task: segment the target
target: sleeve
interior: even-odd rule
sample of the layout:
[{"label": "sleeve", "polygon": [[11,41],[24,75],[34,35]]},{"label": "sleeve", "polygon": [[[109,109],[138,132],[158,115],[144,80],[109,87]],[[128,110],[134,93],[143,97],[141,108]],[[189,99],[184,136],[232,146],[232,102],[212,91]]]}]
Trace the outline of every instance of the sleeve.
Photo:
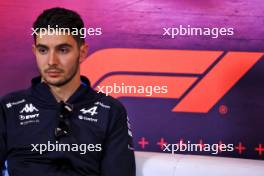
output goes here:
[{"label": "sleeve", "polygon": [[4,112],[2,104],[0,104],[0,176],[4,175],[3,174],[3,170],[5,166],[6,152],[7,154],[6,149],[6,123],[4,115]]},{"label": "sleeve", "polygon": [[136,169],[135,162],[133,143],[132,137],[132,133],[130,129],[130,126],[126,111],[124,107],[122,107],[121,113],[113,113],[112,120],[108,128],[108,133],[105,141],[103,147],[103,157],[101,165],[101,176],[135,176]]}]

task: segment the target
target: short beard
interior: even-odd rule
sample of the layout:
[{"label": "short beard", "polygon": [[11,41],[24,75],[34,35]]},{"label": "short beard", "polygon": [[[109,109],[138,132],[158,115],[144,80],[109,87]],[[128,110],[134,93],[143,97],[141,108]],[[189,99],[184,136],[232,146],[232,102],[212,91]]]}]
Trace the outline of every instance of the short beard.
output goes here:
[{"label": "short beard", "polygon": [[79,68],[79,57],[81,56],[78,56],[78,58],[72,73],[69,77],[66,77],[66,79],[58,82],[56,83],[49,82],[44,76],[43,78],[44,82],[49,85],[57,87],[60,87],[65,85],[71,81],[77,73]]}]

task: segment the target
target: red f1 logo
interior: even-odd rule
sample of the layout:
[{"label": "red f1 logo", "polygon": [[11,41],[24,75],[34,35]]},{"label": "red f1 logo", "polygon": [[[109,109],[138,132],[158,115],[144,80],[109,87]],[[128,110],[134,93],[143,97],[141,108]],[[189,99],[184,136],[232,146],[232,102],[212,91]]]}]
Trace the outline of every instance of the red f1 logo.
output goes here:
[{"label": "red f1 logo", "polygon": [[[224,53],[221,51],[204,51],[182,50],[169,50],[147,49],[106,49],[95,52],[82,63],[81,68],[82,75],[88,76],[93,86],[100,79],[104,78],[98,85],[107,85],[120,84],[124,83],[128,85],[159,86],[167,85],[168,89],[168,93],[164,94],[153,94],[152,97],[161,98],[172,98],[177,99],[181,98],[181,101],[171,110],[175,112],[189,112],[206,113],[233,87],[239,79],[249,71],[263,55],[263,53],[253,52],[232,52]],[[110,94],[115,97],[127,96],[132,97],[140,97],[140,94],[133,94],[117,93],[119,94]],[[131,73],[129,76],[127,73]]]}]

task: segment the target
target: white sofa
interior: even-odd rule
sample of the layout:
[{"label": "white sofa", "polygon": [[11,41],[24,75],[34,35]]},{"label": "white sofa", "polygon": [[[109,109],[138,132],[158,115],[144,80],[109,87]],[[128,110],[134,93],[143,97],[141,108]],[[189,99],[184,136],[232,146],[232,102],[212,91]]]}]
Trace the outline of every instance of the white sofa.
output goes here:
[{"label": "white sofa", "polygon": [[207,156],[190,155],[176,154],[156,153],[150,152],[136,152],[137,176],[264,176],[264,160],[257,160],[241,159],[221,157]]},{"label": "white sofa", "polygon": [[[264,161],[258,160],[241,159],[207,156],[190,155],[174,154],[157,153],[149,152],[135,152],[137,172],[136,176],[264,176]],[[7,174],[3,176],[8,176]]]}]

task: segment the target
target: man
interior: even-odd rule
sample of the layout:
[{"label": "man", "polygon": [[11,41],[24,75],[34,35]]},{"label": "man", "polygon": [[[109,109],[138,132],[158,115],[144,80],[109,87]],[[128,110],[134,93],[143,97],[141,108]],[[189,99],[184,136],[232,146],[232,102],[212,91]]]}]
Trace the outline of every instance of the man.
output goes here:
[{"label": "man", "polygon": [[41,76],[37,77],[32,80],[32,86],[25,90],[12,93],[2,98],[0,106],[0,171],[3,169],[5,161],[7,161],[7,169],[10,176],[30,176],[37,175],[54,176],[52,175],[69,176],[135,176],[135,164],[131,132],[129,128],[126,111],[120,102],[104,94],[95,92],[90,86],[88,79],[80,75],[80,64],[86,56],[88,47],[81,34],[74,35],[68,33],[63,35],[59,34],[48,35],[48,34],[41,35],[42,29],[57,28],[81,29],[84,25],[82,20],[76,12],[62,8],[53,8],[44,11],[37,19],[34,24],[34,29],[38,29],[34,36],[34,43],[32,49],[35,55],[38,68]]}]

